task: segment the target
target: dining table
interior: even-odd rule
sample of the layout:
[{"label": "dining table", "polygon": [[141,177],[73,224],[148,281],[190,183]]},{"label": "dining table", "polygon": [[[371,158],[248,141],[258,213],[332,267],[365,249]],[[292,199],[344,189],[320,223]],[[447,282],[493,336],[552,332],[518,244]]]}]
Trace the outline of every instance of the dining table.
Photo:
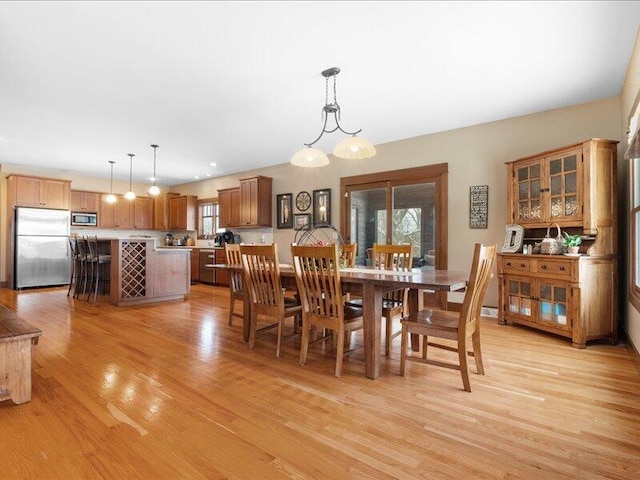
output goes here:
[{"label": "dining table", "polygon": [[[425,290],[447,292],[463,291],[467,286],[468,272],[444,270],[436,270],[430,267],[388,269],[369,266],[358,266],[340,269],[341,282],[348,288],[361,291],[362,297],[365,376],[373,380],[380,376],[381,358],[381,324],[383,296],[386,292],[407,288],[409,313],[417,312],[422,307],[422,296],[419,294]],[[250,299],[245,295],[243,309],[244,314],[243,333],[244,339],[248,342],[250,311]],[[280,274],[284,281],[295,279],[294,268],[288,264],[279,264]],[[210,268],[232,271],[242,271],[242,264],[209,264]],[[413,338],[412,345],[415,350],[417,344],[417,338]]]}]

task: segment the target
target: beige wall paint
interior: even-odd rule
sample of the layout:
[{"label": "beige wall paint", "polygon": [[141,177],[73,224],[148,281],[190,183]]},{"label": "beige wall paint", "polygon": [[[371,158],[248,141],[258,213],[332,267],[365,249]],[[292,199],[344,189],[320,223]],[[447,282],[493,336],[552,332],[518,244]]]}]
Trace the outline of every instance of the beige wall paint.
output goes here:
[{"label": "beige wall paint", "polygon": [[[440,163],[449,163],[449,269],[469,271],[474,242],[501,244],[504,237],[506,209],[506,183],[505,162],[546,150],[578,142],[593,137],[620,140],[620,97],[613,97],[595,102],[459,129],[401,140],[376,146],[378,153],[372,160],[348,161],[330,157],[331,165],[315,169],[304,169],[290,165],[287,158],[279,165],[230,176],[176,186],[173,190],[202,197],[216,197],[218,189],[237,186],[240,178],[259,174],[273,177],[273,208],[275,213],[275,195],[325,188],[332,188],[332,224],[339,225],[339,189],[341,177]],[[468,228],[469,202],[469,187],[475,185],[489,185],[489,213],[488,230],[473,230]],[[273,239],[279,246],[280,258],[285,262],[289,260],[288,246],[294,238],[294,230],[273,230]],[[494,277],[485,304],[497,306],[497,282]],[[450,301],[461,301],[461,294],[451,294]]]},{"label": "beige wall paint", "polygon": [[[636,96],[640,94],[640,29],[639,29],[627,70],[621,94],[621,130],[623,139],[621,143],[622,151],[626,151],[628,147],[626,133],[628,126],[628,118],[631,112]],[[619,169],[619,185],[624,186],[627,193],[620,205],[624,223],[623,241],[626,246],[623,251],[623,263],[629,264],[629,254],[631,247],[629,240],[629,224],[628,219],[632,201],[629,187],[629,166],[627,161],[622,160]],[[623,321],[623,325],[636,350],[640,352],[640,314],[630,302],[626,301],[626,314]],[[625,301],[628,297],[629,279],[629,269],[625,269],[627,274],[623,279],[625,287],[620,289]]]}]

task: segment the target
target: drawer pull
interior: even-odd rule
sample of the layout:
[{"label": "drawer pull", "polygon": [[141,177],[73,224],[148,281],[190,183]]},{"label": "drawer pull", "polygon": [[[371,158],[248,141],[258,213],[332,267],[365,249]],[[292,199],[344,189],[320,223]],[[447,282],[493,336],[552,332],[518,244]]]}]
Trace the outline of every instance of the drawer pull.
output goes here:
[{"label": "drawer pull", "polygon": [[559,268],[562,272],[563,270],[564,272],[565,268],[564,266],[560,266]]},{"label": "drawer pull", "polygon": [[544,270],[548,269],[547,268],[547,266],[543,264],[542,266],[541,264],[541,269]]},{"label": "drawer pull", "polygon": [[507,266],[511,266],[512,265],[511,262],[507,262],[506,264]]},{"label": "drawer pull", "polygon": [[524,265],[526,264],[522,263],[521,262],[520,267],[524,268],[526,266]]}]

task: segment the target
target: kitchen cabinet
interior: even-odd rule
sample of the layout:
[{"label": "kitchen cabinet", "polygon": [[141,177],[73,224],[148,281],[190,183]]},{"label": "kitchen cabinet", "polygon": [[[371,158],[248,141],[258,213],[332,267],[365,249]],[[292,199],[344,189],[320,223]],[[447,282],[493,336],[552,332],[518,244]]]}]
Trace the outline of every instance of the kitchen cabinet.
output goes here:
[{"label": "kitchen cabinet", "polygon": [[137,197],[133,202],[133,227],[137,229],[146,229],[148,230],[153,229],[153,198],[145,197]]},{"label": "kitchen cabinet", "polygon": [[240,223],[240,187],[218,190],[219,216],[219,226],[222,228],[227,228],[238,227]]},{"label": "kitchen cabinet", "polygon": [[8,204],[12,207],[17,206],[28,207],[58,209],[68,210],[70,205],[70,188],[71,182],[67,180],[53,179],[47,178],[16,175],[9,175],[7,178],[7,184],[9,196]]},{"label": "kitchen cabinet", "polygon": [[[215,270],[215,284],[219,286],[229,286],[230,281],[229,276],[229,272],[225,270]],[[215,264],[226,264],[226,254],[224,248],[215,249]]]},{"label": "kitchen cabinet", "polygon": [[70,190],[70,209],[72,212],[76,212],[99,213],[101,197],[100,193],[95,192]]},{"label": "kitchen cabinet", "polygon": [[190,257],[191,283],[200,281],[200,258],[199,249],[193,248],[191,251]]},{"label": "kitchen cabinet", "polygon": [[106,201],[107,194],[101,195],[100,213],[98,220],[100,228],[140,229],[152,229],[153,223],[153,199],[146,197],[137,197],[132,201],[126,199],[122,196],[116,196],[116,203],[110,203]]},{"label": "kitchen cabinet", "polygon": [[584,256],[578,257],[507,254],[497,254],[497,264],[500,280],[500,319],[502,324],[509,321],[571,338],[573,347],[585,348],[587,341],[609,337],[613,342],[617,342],[617,260],[613,258],[604,258]]},{"label": "kitchen cabinet", "polygon": [[239,226],[245,227],[272,226],[272,181],[271,177],[258,176],[249,178],[240,179],[240,222]]},{"label": "kitchen cabinet", "polygon": [[169,199],[180,196],[178,193],[164,192],[153,199],[153,228],[157,230],[169,230]]},{"label": "kitchen cabinet", "polygon": [[497,271],[499,282],[499,323],[505,324],[509,321],[571,338],[574,347],[584,348],[589,340],[610,338],[613,343],[617,342],[618,314],[617,301],[618,291],[616,157],[616,141],[596,139],[586,141],[507,163],[508,199],[507,222],[524,226],[524,244],[533,244],[541,241],[551,224],[556,223],[571,234],[581,235],[582,243],[579,256],[549,255],[524,255],[520,253],[498,253]]},{"label": "kitchen cabinet", "polygon": [[215,262],[216,251],[211,249],[201,249],[199,253],[199,260],[200,282],[210,284],[215,284],[216,276],[220,272],[216,272],[213,268],[207,268],[206,265],[217,263]]},{"label": "kitchen cabinet", "polygon": [[197,208],[197,196],[180,196],[169,199],[169,227],[173,230],[196,230]]}]

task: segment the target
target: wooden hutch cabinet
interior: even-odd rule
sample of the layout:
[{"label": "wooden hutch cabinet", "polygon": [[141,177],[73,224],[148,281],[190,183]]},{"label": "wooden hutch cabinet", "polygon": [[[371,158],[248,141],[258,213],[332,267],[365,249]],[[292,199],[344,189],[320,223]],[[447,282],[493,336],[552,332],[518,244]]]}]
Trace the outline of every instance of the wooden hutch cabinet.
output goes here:
[{"label": "wooden hutch cabinet", "polygon": [[[499,280],[499,322],[505,324],[509,321],[571,338],[574,347],[585,348],[587,341],[607,338],[616,343],[618,323],[617,296],[618,290],[616,160],[616,141],[592,139],[581,143],[546,152],[507,163],[508,189],[507,223],[523,225],[525,232],[525,245],[540,241],[551,224],[556,223],[569,233],[582,235],[583,242],[578,256],[507,253],[498,253],[497,268]],[[552,235],[557,235],[554,227]]]}]

